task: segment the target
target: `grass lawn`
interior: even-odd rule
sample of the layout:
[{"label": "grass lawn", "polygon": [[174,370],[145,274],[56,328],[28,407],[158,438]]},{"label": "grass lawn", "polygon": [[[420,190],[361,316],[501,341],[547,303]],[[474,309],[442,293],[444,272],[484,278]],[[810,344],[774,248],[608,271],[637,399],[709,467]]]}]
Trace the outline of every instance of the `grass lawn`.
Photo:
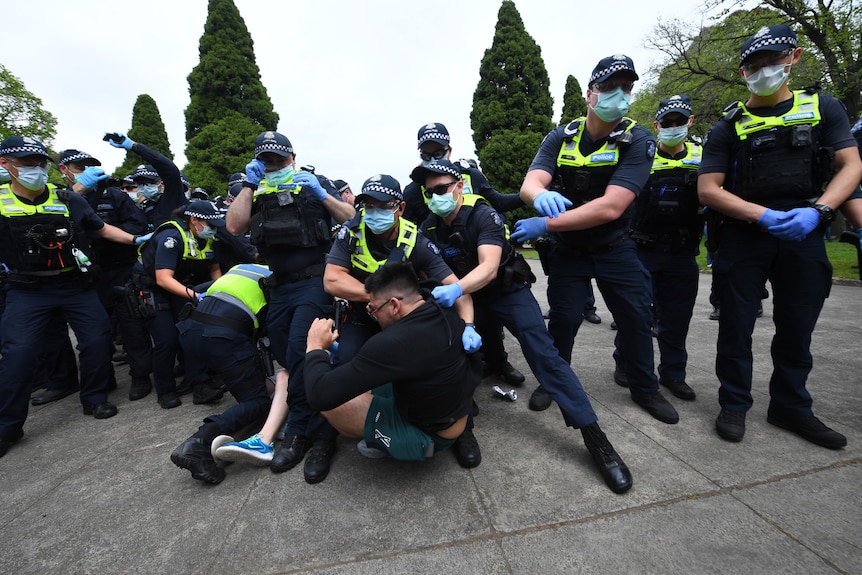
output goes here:
[{"label": "grass lawn", "polygon": [[[859,279],[859,274],[857,264],[857,256],[855,247],[847,243],[841,243],[836,240],[826,243],[827,254],[833,266],[833,278]],[[700,254],[696,258],[701,270],[708,269],[706,262],[706,248],[701,244]],[[521,251],[526,258],[536,259],[538,256],[535,250],[529,249],[525,249]]]}]

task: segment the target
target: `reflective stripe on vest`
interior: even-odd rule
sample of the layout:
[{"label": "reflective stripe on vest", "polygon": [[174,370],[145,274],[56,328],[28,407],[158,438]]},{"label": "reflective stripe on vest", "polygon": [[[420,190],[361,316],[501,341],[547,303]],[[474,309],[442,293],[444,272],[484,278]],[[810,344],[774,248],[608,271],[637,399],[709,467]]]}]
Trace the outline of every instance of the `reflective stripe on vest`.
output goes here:
[{"label": "reflective stripe on vest", "polygon": [[[352,268],[368,274],[373,273],[386,263],[386,259],[379,261],[374,258],[368,248],[367,242],[363,208],[359,226],[355,230],[349,230],[350,234],[356,239],[354,249],[350,259]],[[396,242],[396,249],[401,248],[404,252],[404,259],[409,259],[415,246],[418,228],[414,223],[399,217],[399,230]]]}]

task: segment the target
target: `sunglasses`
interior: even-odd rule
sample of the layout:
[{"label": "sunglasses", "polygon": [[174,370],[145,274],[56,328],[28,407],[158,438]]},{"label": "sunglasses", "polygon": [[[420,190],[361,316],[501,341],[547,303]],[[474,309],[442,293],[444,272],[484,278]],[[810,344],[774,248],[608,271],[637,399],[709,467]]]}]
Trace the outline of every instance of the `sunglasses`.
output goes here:
[{"label": "sunglasses", "polygon": [[752,73],[756,72],[762,68],[768,66],[777,65],[783,62],[793,51],[792,49],[788,49],[773,55],[762,58],[740,65],[744,72]]},{"label": "sunglasses", "polygon": [[613,91],[620,87],[624,93],[630,93],[633,89],[634,85],[634,81],[624,81],[618,80],[610,81],[594,83],[593,88],[594,91],[602,93]]},{"label": "sunglasses", "polygon": [[449,147],[446,147],[430,153],[420,152],[420,157],[423,161],[438,160],[442,159],[446,156],[450,149]]},{"label": "sunglasses", "polygon": [[663,128],[667,128],[683,126],[687,125],[689,119],[685,118],[675,118],[671,119],[664,119],[659,122],[659,125]]},{"label": "sunglasses", "polygon": [[455,180],[446,184],[441,184],[430,188],[426,188],[423,192],[424,196],[429,199],[434,195],[442,195],[447,193],[451,186],[457,184],[459,180]]}]

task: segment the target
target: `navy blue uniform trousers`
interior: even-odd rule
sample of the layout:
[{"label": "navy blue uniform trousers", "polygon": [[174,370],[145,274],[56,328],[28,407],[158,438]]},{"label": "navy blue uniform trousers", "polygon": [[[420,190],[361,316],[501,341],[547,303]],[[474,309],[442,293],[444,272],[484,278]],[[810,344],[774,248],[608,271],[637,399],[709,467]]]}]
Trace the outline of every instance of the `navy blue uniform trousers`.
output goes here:
[{"label": "navy blue uniform trousers", "polygon": [[775,331],[771,346],[773,369],[769,384],[770,401],[768,413],[784,419],[812,415],[812,399],[806,388],[807,378],[813,364],[810,348],[811,337],[824,302],[831,289],[832,267],[826,254],[821,228],[815,229],[801,242],[780,240],[755,225],[725,225],[721,232],[721,243],[715,255],[713,270],[723,276],[717,294],[721,311],[717,347],[716,374],[720,382],[719,403],[724,409],[746,412],[753,403],[751,391],[753,372],[752,335],[766,280],[770,281],[773,291],[773,319]]},{"label": "navy blue uniform trousers", "polygon": [[627,239],[603,254],[565,255],[553,251],[547,256],[548,282],[547,294],[550,307],[548,329],[561,356],[570,364],[574,339],[582,322],[586,302],[590,292],[590,280],[594,278],[618,327],[615,343],[622,366],[627,374],[632,395],[643,396],[658,391],[658,380],[654,372],[654,355],[652,337],[652,313],[650,308],[652,293],[649,273],[638,258],[634,241]]}]

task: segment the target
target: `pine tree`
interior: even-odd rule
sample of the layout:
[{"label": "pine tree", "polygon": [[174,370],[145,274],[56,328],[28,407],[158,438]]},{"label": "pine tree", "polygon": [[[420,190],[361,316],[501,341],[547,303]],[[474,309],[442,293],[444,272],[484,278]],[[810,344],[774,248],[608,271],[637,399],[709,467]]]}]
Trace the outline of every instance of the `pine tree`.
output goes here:
[{"label": "pine tree", "polygon": [[572,74],[567,77],[563,101],[563,107],[559,124],[567,123],[575,119],[587,115],[587,106],[584,93],[578,81]]},{"label": "pine tree", "polygon": [[260,79],[260,72],[255,59],[253,42],[244,21],[232,0],[209,0],[208,16],[199,45],[200,62],[188,76],[190,99],[190,104],[186,109],[186,139],[191,140],[204,126],[222,119],[229,112],[238,112],[257,124],[273,129],[277,125],[279,118]]},{"label": "pine tree", "polygon": [[553,100],[550,94],[548,74],[541,56],[541,49],[526,31],[519,13],[511,0],[504,0],[498,13],[498,19],[491,48],[486,50],[480,65],[480,80],[474,93],[471,120],[474,142],[479,155],[492,137],[506,130],[546,134],[553,126],[552,115]]},{"label": "pine tree", "polygon": [[[139,142],[173,159],[166,130],[157,105],[154,99],[146,94],[140,94],[137,99],[133,108],[132,117],[132,125],[126,135],[134,141]],[[114,177],[121,178],[129,175],[139,165],[145,163],[142,157],[133,152],[128,151],[123,163],[114,172]]]},{"label": "pine tree", "polygon": [[254,136],[266,129],[276,129],[279,118],[262,83],[254,52],[253,42],[244,21],[232,0],[209,0],[207,20],[199,44],[200,62],[188,76],[190,103],[185,111],[188,166],[185,170],[195,186],[203,187],[211,192],[220,193],[230,174],[243,169],[251,149]]},{"label": "pine tree", "polygon": [[[541,49],[527,32],[519,13],[511,0],[504,0],[498,12],[498,19],[491,48],[486,50],[480,65],[480,80],[474,93],[471,120],[474,141],[484,174],[495,188],[502,193],[518,193],[525,173],[545,134],[553,128],[553,100],[550,94],[548,74],[541,56]],[[536,215],[534,209],[524,207],[509,213],[510,225],[519,219]]]}]

